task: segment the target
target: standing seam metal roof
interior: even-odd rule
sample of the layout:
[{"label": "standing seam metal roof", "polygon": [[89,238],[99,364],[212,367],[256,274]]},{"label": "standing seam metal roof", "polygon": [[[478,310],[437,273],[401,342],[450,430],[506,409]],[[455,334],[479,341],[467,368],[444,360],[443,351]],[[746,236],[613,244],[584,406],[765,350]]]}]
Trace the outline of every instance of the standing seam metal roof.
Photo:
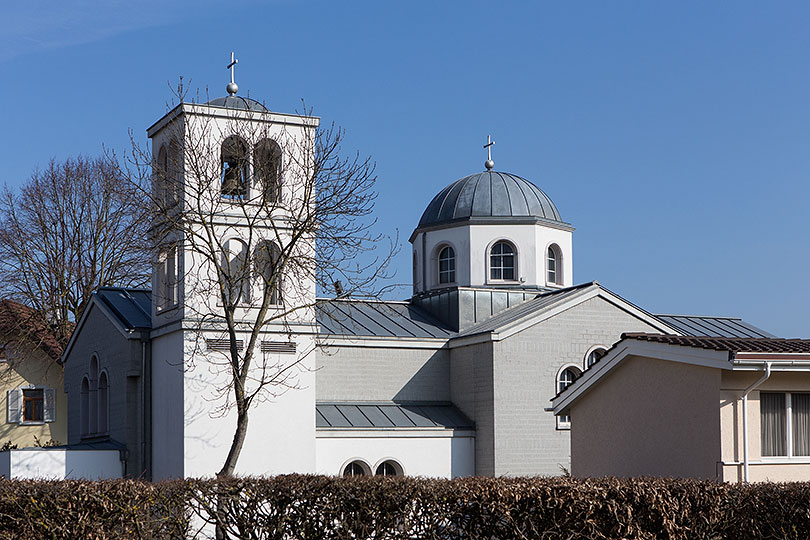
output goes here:
[{"label": "standing seam metal roof", "polygon": [[317,304],[316,309],[316,319],[320,327],[320,334],[365,337],[443,338],[451,337],[454,333],[428,314],[415,306],[404,302],[385,302],[357,300],[334,300]]},{"label": "standing seam metal roof", "polygon": [[538,218],[558,222],[562,222],[559,212],[549,197],[539,188],[526,179],[510,173],[487,171],[467,176],[456,181],[441,190],[428,205],[421,218],[417,228],[425,227],[478,217],[486,217],[507,219],[516,218]]},{"label": "standing seam metal roof", "polygon": [[473,429],[475,424],[450,403],[430,403],[426,402],[398,403],[342,402],[338,403],[316,403],[316,428],[324,429],[335,428],[352,428],[356,429],[371,428],[433,428],[456,429]]},{"label": "standing seam metal roof", "polygon": [[763,330],[749,324],[739,318],[684,315],[654,315],[669,326],[688,336],[702,336],[736,338],[774,338],[775,336]]}]

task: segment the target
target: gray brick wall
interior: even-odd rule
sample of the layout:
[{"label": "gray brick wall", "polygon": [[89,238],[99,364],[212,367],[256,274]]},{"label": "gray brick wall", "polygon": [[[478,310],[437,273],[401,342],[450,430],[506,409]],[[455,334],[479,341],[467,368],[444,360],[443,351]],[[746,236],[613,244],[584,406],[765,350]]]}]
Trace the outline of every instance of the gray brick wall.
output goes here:
[{"label": "gray brick wall", "polygon": [[644,331],[657,332],[653,327],[597,296],[554,317],[494,344],[494,391],[495,475],[558,475],[563,467],[570,471],[570,444],[569,431],[557,430],[555,416],[543,409],[550,406],[550,399],[556,394],[556,375],[564,364],[576,364],[581,367],[588,349],[597,344],[611,345],[618,340],[622,332]]},{"label": "gray brick wall", "polygon": [[106,316],[93,306],[65,364],[65,390],[68,394],[68,444],[75,444],[81,442],[81,384],[83,376],[88,373],[91,357],[95,352],[99,361],[99,370],[107,370],[109,385],[109,406],[108,421],[110,438],[125,444],[128,450],[127,471],[132,476],[140,476],[145,468],[142,449],[142,423],[141,386],[143,378],[141,374],[141,342],[137,339],[126,339]]},{"label": "gray brick wall", "polygon": [[317,350],[316,397],[317,401],[391,401],[450,401],[450,377],[449,354],[447,350],[400,348],[370,348],[331,346]]},{"label": "gray brick wall", "polygon": [[475,422],[476,428],[475,453],[475,467],[476,475],[495,475],[495,426],[492,359],[493,343],[488,342],[451,349],[451,397],[454,404],[471,419]]}]

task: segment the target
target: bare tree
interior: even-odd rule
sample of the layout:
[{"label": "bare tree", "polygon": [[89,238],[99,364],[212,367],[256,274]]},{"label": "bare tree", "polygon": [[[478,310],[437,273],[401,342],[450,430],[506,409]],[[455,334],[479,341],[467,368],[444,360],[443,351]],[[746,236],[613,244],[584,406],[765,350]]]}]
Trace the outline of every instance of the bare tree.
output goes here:
[{"label": "bare tree", "polygon": [[[186,361],[188,370],[202,360],[221,374],[215,393],[216,413],[237,412],[232,443],[219,475],[233,474],[247,434],[251,407],[297,387],[303,359],[313,350],[298,351],[286,362],[261,350],[262,336],[271,331],[288,335],[290,343],[303,326],[314,334],[314,305],[327,300],[316,299],[316,290],[341,296],[379,296],[390,258],[395,254],[396,240],[374,233],[371,214],[376,196],[374,163],[356,154],[345,156],[342,150],[343,131],[333,125],[323,130],[316,119],[306,114],[288,118],[288,122],[268,121],[270,112],[254,106],[229,110],[194,104],[181,104],[169,116],[156,141],[155,155],[134,143],[133,162],[142,179],[151,173],[153,189],[143,195],[152,201],[152,225],[156,248],[158,307],[182,308],[184,321],[196,327],[197,345]],[[218,342],[219,357],[211,352],[211,341]]]},{"label": "bare tree", "polygon": [[149,252],[144,241],[147,225],[140,207],[132,204],[133,184],[120,175],[117,167],[102,158],[78,157],[59,162],[52,160],[44,170],[38,170],[16,191],[6,187],[0,198],[0,288],[3,295],[33,308],[44,324],[50,325],[62,347],[67,341],[74,326],[94,290],[101,286],[130,286],[144,283],[149,274]]}]

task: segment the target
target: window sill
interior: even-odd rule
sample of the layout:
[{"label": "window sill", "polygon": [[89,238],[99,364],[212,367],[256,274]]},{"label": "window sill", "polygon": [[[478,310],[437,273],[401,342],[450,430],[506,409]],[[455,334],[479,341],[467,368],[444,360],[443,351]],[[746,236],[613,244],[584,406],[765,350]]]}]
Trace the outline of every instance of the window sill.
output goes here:
[{"label": "window sill", "polygon": [[163,307],[157,309],[157,314],[161,315],[177,310],[181,306],[180,302],[169,306]]},{"label": "window sill", "polygon": [[44,425],[47,423],[44,421],[22,421],[18,423],[18,425],[23,426],[39,426]]}]

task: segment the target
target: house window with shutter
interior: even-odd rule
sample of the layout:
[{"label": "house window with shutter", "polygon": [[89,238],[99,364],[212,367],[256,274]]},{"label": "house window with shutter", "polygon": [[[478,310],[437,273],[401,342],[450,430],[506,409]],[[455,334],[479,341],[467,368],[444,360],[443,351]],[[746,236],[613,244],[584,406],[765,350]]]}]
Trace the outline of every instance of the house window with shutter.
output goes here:
[{"label": "house window with shutter", "polygon": [[7,392],[7,417],[8,423],[27,424],[41,424],[55,421],[55,390],[50,388],[36,387],[31,387],[12,389]]}]

